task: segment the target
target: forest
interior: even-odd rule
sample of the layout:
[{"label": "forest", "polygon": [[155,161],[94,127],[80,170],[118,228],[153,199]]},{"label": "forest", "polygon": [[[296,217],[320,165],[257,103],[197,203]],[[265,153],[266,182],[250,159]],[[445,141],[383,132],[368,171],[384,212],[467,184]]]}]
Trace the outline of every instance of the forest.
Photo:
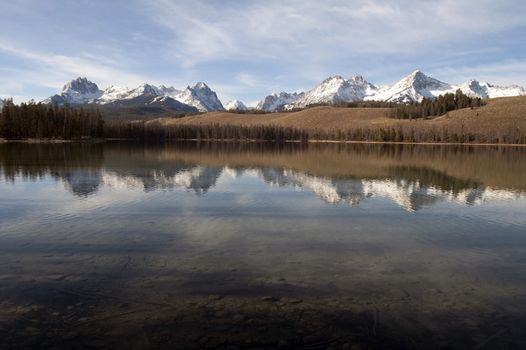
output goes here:
[{"label": "forest", "polygon": [[27,139],[31,138],[40,139],[61,139],[66,140],[88,138],[96,138],[103,137],[104,127],[104,121],[101,114],[97,111],[88,110],[37,103],[23,103],[19,105],[15,105],[12,101],[7,101],[2,107],[0,115],[0,138],[15,140]]}]

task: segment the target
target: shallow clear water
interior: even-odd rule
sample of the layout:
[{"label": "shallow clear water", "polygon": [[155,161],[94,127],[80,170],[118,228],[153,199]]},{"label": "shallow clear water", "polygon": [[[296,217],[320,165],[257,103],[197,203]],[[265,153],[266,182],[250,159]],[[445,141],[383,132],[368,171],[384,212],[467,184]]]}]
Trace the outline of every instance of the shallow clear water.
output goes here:
[{"label": "shallow clear water", "polygon": [[0,347],[46,348],[50,347],[167,348],[352,348],[522,348],[526,346],[526,192],[526,148],[430,146],[346,145],[177,144],[149,145],[122,143],[92,144],[0,144],[0,331]]}]

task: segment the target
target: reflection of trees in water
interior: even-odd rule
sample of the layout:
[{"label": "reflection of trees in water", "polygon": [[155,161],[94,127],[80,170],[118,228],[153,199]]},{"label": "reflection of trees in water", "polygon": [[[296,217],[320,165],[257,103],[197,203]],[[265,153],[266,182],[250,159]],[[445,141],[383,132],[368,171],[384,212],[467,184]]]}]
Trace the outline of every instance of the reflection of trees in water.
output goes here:
[{"label": "reflection of trees in water", "polygon": [[[469,204],[478,203],[488,198],[487,186],[479,181],[459,178],[427,166],[402,164],[409,158],[417,163],[429,156],[441,158],[443,163],[448,164],[448,157],[461,157],[468,160],[474,157],[473,150],[469,148],[462,150],[455,147],[432,147],[373,145],[331,145],[327,146],[315,145],[235,144],[231,143],[160,145],[128,144],[18,144],[0,144],[0,166],[2,176],[8,181],[14,181],[18,176],[36,181],[44,176],[50,176],[65,183],[67,189],[77,196],[87,196],[97,192],[101,185],[141,188],[146,191],[180,188],[193,189],[197,195],[205,193],[214,187],[222,174],[237,177],[248,169],[253,170],[266,183],[282,187],[299,187],[313,192],[321,199],[330,203],[345,202],[355,206],[369,197],[387,197],[408,210],[414,211],[444,200],[454,200]],[[333,168],[327,169],[317,162],[331,157],[343,161],[330,164]],[[336,175],[318,175],[317,168],[324,174],[333,171]],[[284,163],[291,162],[290,166],[278,166],[279,162]],[[302,159],[301,163],[293,163],[296,159]],[[497,155],[501,156],[503,151],[498,149]]]},{"label": "reflection of trees in water", "polygon": [[428,187],[430,186],[438,188],[444,191],[450,191],[457,195],[461,191],[478,188],[483,185],[477,181],[460,179],[450,176],[443,172],[438,171],[426,167],[406,166],[396,166],[394,167],[389,167],[388,171],[394,178],[410,180],[419,182],[421,186]]},{"label": "reflection of trees in water", "polygon": [[73,193],[80,196],[86,196],[97,191],[101,183],[101,177],[100,170],[104,159],[103,152],[103,144],[80,143],[72,144],[50,144],[40,143],[36,144],[18,143],[8,143],[0,145],[0,173],[5,181],[14,182],[18,176],[25,180],[36,181],[46,176],[50,176],[59,181],[63,181],[68,189]]}]

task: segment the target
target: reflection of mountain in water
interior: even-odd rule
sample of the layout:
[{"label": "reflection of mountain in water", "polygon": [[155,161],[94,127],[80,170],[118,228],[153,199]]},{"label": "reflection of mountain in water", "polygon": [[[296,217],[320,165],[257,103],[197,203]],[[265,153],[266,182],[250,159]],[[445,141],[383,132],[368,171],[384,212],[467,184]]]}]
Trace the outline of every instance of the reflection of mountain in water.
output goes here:
[{"label": "reflection of mountain in water", "polygon": [[381,197],[390,199],[408,211],[415,211],[442,201],[457,202],[470,205],[479,204],[490,201],[501,200],[511,200],[519,198],[523,195],[511,191],[503,190],[495,190],[488,187],[465,188],[461,190],[453,189],[443,189],[436,186],[423,184],[421,180],[391,179],[372,180],[364,179],[347,179],[318,177],[295,171],[271,169],[266,168],[258,171],[259,175],[268,183],[282,187],[291,186],[309,190],[315,193],[318,197],[326,202],[335,204],[342,202],[357,205],[364,199],[372,197]]},{"label": "reflection of mountain in water", "polygon": [[158,170],[140,174],[131,174],[121,175],[115,172],[104,172],[102,177],[104,184],[113,188],[137,188],[142,187],[145,191],[162,190],[170,190],[179,187],[189,189],[193,189],[198,195],[206,193],[211,188],[215,185],[222,172],[222,168],[217,167],[196,166],[192,168],[184,168],[172,173],[163,172]]},{"label": "reflection of mountain in water", "polygon": [[[352,205],[357,205],[368,198],[388,198],[401,207],[409,211],[415,211],[442,201],[456,202],[469,205],[480,204],[490,201],[519,199],[522,195],[511,191],[492,189],[488,187],[480,187],[457,189],[443,188],[425,183],[419,180],[393,179],[378,179],[328,178],[309,175],[302,172],[283,169],[269,168],[251,169],[248,173],[253,174],[271,185],[282,187],[292,187],[299,188],[313,192],[323,201],[334,204],[345,203]],[[177,188],[193,189],[197,195],[205,193],[214,186],[221,175],[237,178],[246,171],[238,169],[201,166],[196,166],[192,168],[185,168],[169,176],[161,171],[153,171],[146,176],[120,175],[114,172],[104,172],[102,179],[104,184],[113,188],[142,188],[146,191],[157,189],[166,189],[171,190]],[[89,177],[84,178],[89,181]]]},{"label": "reflection of mountain in water", "polygon": [[74,170],[64,175],[64,181],[66,188],[76,195],[81,196],[87,196],[93,193],[97,192],[102,181],[102,176],[100,172],[85,170]]}]

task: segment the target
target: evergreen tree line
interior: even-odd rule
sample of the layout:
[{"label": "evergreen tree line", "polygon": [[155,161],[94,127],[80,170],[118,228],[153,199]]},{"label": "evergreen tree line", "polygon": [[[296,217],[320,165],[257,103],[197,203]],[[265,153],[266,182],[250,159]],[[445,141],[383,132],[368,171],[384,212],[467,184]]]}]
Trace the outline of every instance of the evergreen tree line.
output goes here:
[{"label": "evergreen tree line", "polygon": [[103,135],[107,138],[135,139],[156,141],[177,140],[199,140],[260,141],[283,142],[287,141],[304,142],[320,140],[333,141],[393,142],[401,142],[416,143],[420,142],[443,143],[495,143],[526,144],[526,131],[515,128],[492,130],[487,130],[483,132],[469,132],[463,125],[431,126],[425,127],[408,124],[387,127],[324,130],[320,129],[304,129],[274,126],[243,126],[219,124],[189,125],[182,124],[166,125],[156,122],[115,122],[106,124]]},{"label": "evergreen tree line", "polygon": [[432,116],[439,116],[445,114],[450,111],[466,108],[473,108],[482,106],[486,103],[481,98],[475,97],[470,97],[466,95],[459,89],[454,93],[448,93],[441,95],[435,99],[424,98],[421,102],[417,102],[408,104],[396,104],[391,110],[390,115],[392,118],[403,119],[411,119],[424,118]]},{"label": "evergreen tree line", "polygon": [[420,143],[480,143],[503,144],[526,144],[526,131],[518,128],[513,128],[498,130],[487,130],[483,132],[470,132],[461,126],[442,126],[416,127],[409,125],[400,126],[373,128],[361,128],[346,130],[315,130],[309,133],[309,140],[348,141],[381,142]]},{"label": "evergreen tree line", "polygon": [[88,137],[93,138],[102,137],[104,130],[104,122],[101,114],[97,111],[71,108],[39,103],[23,103],[17,106],[10,101],[3,105],[0,114],[0,137],[13,140],[34,138],[57,139],[62,139],[66,140],[75,139],[79,139]]},{"label": "evergreen tree line", "polygon": [[292,141],[302,141],[307,142],[309,139],[309,132],[298,128],[294,128],[274,126],[241,126],[221,124],[191,125],[180,124],[178,125],[164,125],[158,122],[139,122],[119,122],[107,123],[105,126],[104,135],[106,138],[129,139],[136,139],[157,141],[170,140],[224,140],[247,141],[273,141],[277,142]]}]

